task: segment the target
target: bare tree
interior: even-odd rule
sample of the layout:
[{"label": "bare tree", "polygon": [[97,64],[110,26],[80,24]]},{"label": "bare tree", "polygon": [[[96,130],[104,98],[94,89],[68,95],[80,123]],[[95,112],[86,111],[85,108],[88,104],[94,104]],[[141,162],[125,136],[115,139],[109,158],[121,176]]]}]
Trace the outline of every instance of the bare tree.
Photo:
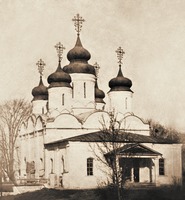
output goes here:
[{"label": "bare tree", "polygon": [[175,128],[170,127],[166,127],[159,123],[160,122],[155,122],[155,121],[151,119],[149,120],[148,121],[150,125],[150,127],[151,133],[150,131],[151,136],[158,138],[162,138],[172,142],[179,142],[181,139],[181,133],[174,129]]},{"label": "bare tree", "polygon": [[[125,179],[123,175],[124,173],[125,168],[124,166],[120,166],[119,154],[120,148],[124,146],[124,141],[128,141],[128,135],[124,132],[126,131],[120,129],[120,122],[117,121],[116,116],[112,113],[110,113],[110,121],[108,126],[107,128],[106,123],[104,119],[100,122],[102,126],[102,128],[99,135],[99,140],[94,145],[90,144],[89,144],[97,160],[101,162],[105,167],[104,169],[102,166],[101,170],[110,178],[113,185],[113,187],[116,191],[117,196],[118,200],[123,200],[123,188],[125,181]],[[108,169],[110,170],[105,170]]]},{"label": "bare tree", "polygon": [[16,160],[15,159],[17,152],[16,148],[16,144],[19,132],[20,127],[23,121],[30,115],[31,111],[31,106],[25,100],[21,99],[16,99],[14,100],[6,101],[4,104],[0,105],[0,151],[2,163],[2,167],[3,173],[7,175],[11,181],[15,182],[15,164]]}]

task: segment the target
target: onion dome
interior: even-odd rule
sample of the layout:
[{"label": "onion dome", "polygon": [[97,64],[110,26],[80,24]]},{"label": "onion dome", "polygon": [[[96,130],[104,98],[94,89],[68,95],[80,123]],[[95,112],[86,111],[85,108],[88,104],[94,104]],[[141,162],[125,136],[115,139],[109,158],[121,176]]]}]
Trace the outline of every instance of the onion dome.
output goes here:
[{"label": "onion dome", "polygon": [[42,80],[42,76],[40,76],[40,81],[38,86],[34,88],[33,87],[32,93],[33,97],[34,97],[32,101],[41,100],[48,100],[48,91],[46,85],[45,87]]},{"label": "onion dome", "polygon": [[67,55],[67,57],[70,62],[70,64],[64,67],[64,71],[70,74],[73,73],[80,73],[91,74],[95,75],[95,70],[93,65],[88,64],[88,61],[91,57],[90,53],[83,47],[79,36],[82,26],[82,24],[85,20],[78,14],[71,20],[75,22],[74,23],[75,29],[77,33],[77,40],[74,48],[69,51]]},{"label": "onion dome", "polygon": [[119,70],[117,77],[110,80],[109,83],[109,87],[111,88],[109,92],[112,91],[129,91],[134,92],[130,89],[132,85],[132,81],[129,79],[123,76],[121,68],[121,67],[120,65]]},{"label": "onion dome", "polygon": [[102,100],[105,98],[105,93],[101,90],[98,88],[98,84],[96,79],[95,86],[95,102],[98,103],[106,103]]},{"label": "onion dome", "polygon": [[70,64],[64,67],[64,71],[70,74],[71,73],[82,73],[91,74],[95,75],[95,70],[93,65],[88,64],[88,60],[89,60],[91,56],[89,52],[84,48],[83,47],[79,36],[77,36],[77,40],[74,48],[69,51],[67,55],[67,57],[70,62]]},{"label": "onion dome", "polygon": [[57,70],[48,77],[49,88],[54,87],[71,87],[70,82],[71,84],[71,79],[70,75],[63,71],[63,69],[61,67],[61,63],[63,51],[65,48],[60,42],[59,43],[55,45],[55,47],[57,51],[59,61],[58,65]]},{"label": "onion dome", "polygon": [[116,51],[119,65],[119,69],[117,77],[110,80],[109,83],[109,87],[111,88],[109,92],[114,91],[127,91],[134,92],[130,89],[132,85],[132,81],[129,79],[125,77],[124,77],[122,72],[121,67],[123,57],[123,53],[124,55],[125,53],[121,47],[119,47]]},{"label": "onion dome", "polygon": [[54,87],[72,87],[70,86],[71,80],[71,79],[70,75],[63,71],[62,67],[61,69],[61,65],[60,60],[58,66],[58,67],[56,71],[50,75],[49,74],[48,80],[47,78],[49,85],[50,83],[49,88]]}]

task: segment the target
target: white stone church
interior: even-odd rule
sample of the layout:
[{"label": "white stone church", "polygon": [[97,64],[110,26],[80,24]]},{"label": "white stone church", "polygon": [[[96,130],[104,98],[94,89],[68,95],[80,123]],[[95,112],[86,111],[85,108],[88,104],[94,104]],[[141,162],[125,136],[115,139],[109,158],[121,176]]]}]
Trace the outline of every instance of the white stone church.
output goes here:
[{"label": "white stone church", "polygon": [[[120,46],[116,52],[118,57],[118,62],[117,71],[112,71],[113,78],[109,81],[109,85],[110,89],[107,94],[110,102],[104,103],[105,93],[98,86],[98,65],[92,65],[88,63],[92,55],[83,46],[80,37],[80,31],[83,20],[78,14],[74,19],[77,36],[76,44],[67,54],[68,64],[64,66],[62,62],[62,56],[64,48],[59,42],[56,46],[58,57],[58,66],[55,71],[48,76],[48,86],[44,85],[42,79],[43,68],[45,64],[41,59],[37,62],[40,74],[40,80],[39,85],[32,90],[33,100],[33,112],[26,122],[24,122],[20,130],[19,143],[20,164],[19,168],[18,179],[27,181],[32,180],[46,180],[48,187],[61,187],[69,189],[92,188],[103,185],[111,181],[109,175],[109,167],[102,162],[111,152],[103,153],[99,147],[104,148],[102,138],[105,134],[103,130],[110,125],[110,117],[114,114],[119,132],[119,136],[116,141],[119,145],[118,156],[120,168],[124,166],[126,168],[123,174],[126,178],[128,184],[153,184],[157,186],[172,184],[177,180],[181,185],[182,173],[181,144],[171,142],[150,136],[150,126],[139,117],[133,114],[132,109],[132,104],[133,92],[131,89],[132,85],[132,81],[124,76],[121,69],[122,59],[124,53]],[[106,143],[111,143],[107,138]]]}]

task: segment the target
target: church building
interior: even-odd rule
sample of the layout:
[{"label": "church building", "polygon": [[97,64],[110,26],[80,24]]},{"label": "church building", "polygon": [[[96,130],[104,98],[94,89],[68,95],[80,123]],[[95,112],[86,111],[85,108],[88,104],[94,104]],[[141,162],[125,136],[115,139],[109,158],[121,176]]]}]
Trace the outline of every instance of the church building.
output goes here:
[{"label": "church building", "polygon": [[83,189],[94,188],[111,183],[110,174],[110,169],[108,165],[112,153],[111,148],[106,147],[112,143],[110,127],[113,118],[114,123],[114,127],[117,131],[117,136],[115,141],[117,157],[122,174],[126,183],[131,185],[138,184],[152,184],[156,186],[167,185],[173,184],[176,180],[181,185],[182,175],[181,144],[176,143],[162,139],[152,137],[150,133],[150,125],[132,112],[132,100],[133,96],[132,85],[132,81],[124,76],[122,70],[123,49],[120,46],[116,51],[118,59],[118,67],[107,66],[111,69],[113,77],[117,74],[115,78],[108,80],[110,89],[107,94],[108,101],[104,102],[105,94],[99,87],[98,82],[98,74],[99,68],[98,64],[92,65],[90,63],[91,54],[83,47],[80,36],[80,33],[84,19],[77,14],[73,19],[77,36],[76,42],[73,48],[67,52],[67,58],[70,63],[63,64],[62,59],[64,47],[60,42],[55,46],[57,51],[58,59],[58,65],[55,72],[51,73],[47,78],[48,86],[43,85],[43,71],[45,64],[41,58],[37,63],[40,75],[40,80],[38,86],[32,89],[33,101],[32,99],[33,110],[32,114],[22,125],[19,137],[19,172],[17,179],[23,181],[27,181],[34,180],[40,183],[44,180],[48,187],[62,187],[68,189]]}]

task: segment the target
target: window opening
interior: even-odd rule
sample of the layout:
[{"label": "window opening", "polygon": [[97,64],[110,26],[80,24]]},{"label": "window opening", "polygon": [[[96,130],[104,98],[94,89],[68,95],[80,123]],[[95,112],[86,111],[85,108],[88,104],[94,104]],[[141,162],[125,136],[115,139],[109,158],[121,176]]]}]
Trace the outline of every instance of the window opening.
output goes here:
[{"label": "window opening", "polygon": [[165,175],[164,167],[165,161],[163,158],[160,158],[159,161],[159,175]]},{"label": "window opening", "polygon": [[64,94],[62,94],[62,105],[64,105]]},{"label": "window opening", "polygon": [[125,109],[127,109],[128,105],[127,104],[127,100],[128,100],[126,96],[125,101]]},{"label": "window opening", "polygon": [[72,83],[72,98],[74,98],[74,83]]},{"label": "window opening", "polygon": [[88,158],[87,161],[87,176],[92,176],[93,174],[93,158]]},{"label": "window opening", "polygon": [[51,173],[53,173],[53,159],[51,157],[50,161],[51,165]]},{"label": "window opening", "polygon": [[84,98],[86,98],[86,83],[84,81]]}]

